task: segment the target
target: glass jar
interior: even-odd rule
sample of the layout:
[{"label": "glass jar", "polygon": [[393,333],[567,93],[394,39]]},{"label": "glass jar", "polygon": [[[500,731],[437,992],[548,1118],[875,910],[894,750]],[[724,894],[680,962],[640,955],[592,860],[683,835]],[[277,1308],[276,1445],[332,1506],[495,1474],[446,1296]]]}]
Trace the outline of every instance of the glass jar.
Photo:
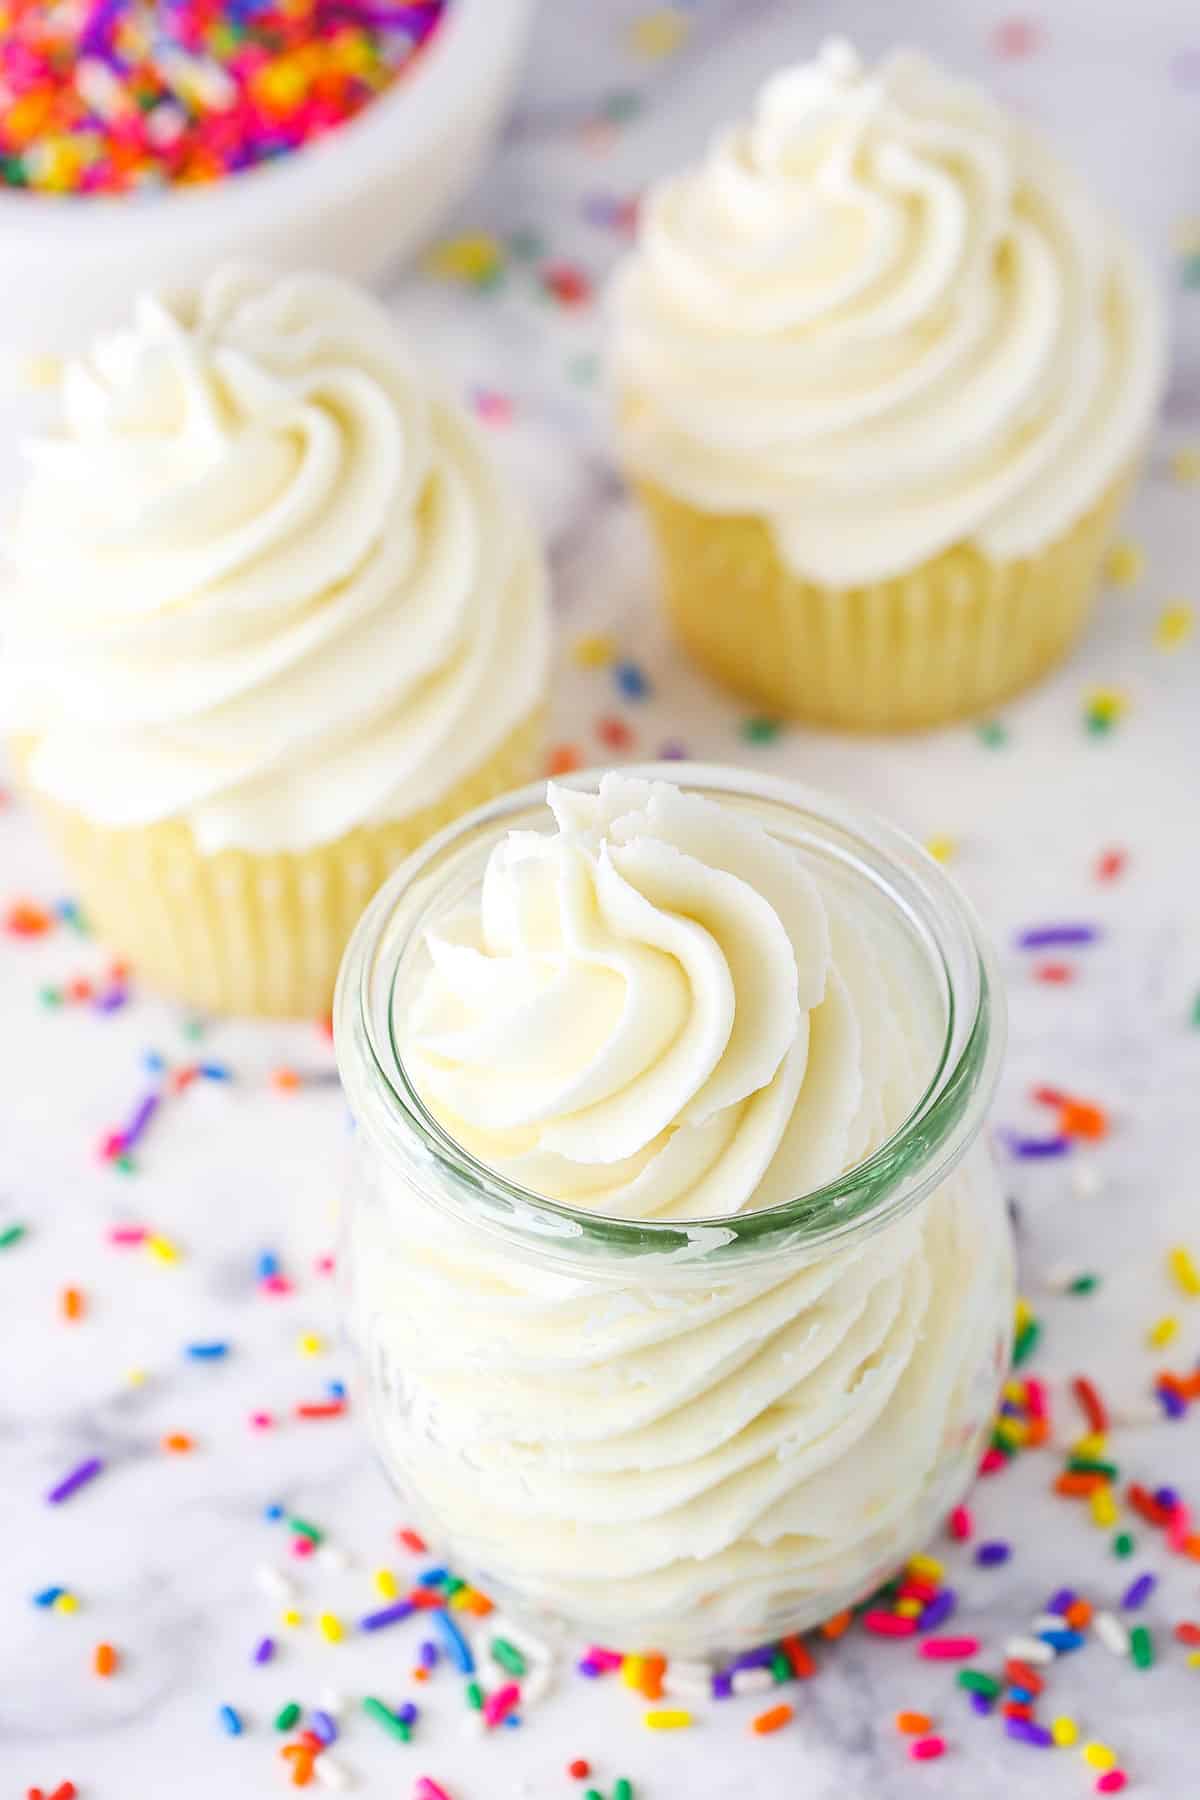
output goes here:
[{"label": "glass jar", "polygon": [[[926,1543],[969,1484],[988,1434],[1008,1355],[1014,1279],[1007,1213],[981,1129],[1004,1045],[1003,1002],[990,953],[964,900],[938,866],[898,831],[793,784],[689,764],[682,785],[750,812],[814,871],[829,901],[854,906],[881,963],[901,955],[920,972],[941,1050],[925,1091],[901,1127],[867,1159],[824,1187],[773,1207],[695,1223],[614,1220],[533,1196],[476,1162],[424,1108],[399,1055],[396,1019],[428,964],[425,928],[477,892],[489,851],[509,829],[547,830],[552,822],[540,787],[505,798],[453,826],[418,853],[384,886],[360,922],[344,961],[334,1010],[338,1062],[357,1128],[356,1176],[344,1212],[342,1270],[346,1316],[374,1440],[413,1520],[458,1572],[540,1629],[558,1623],[595,1642],[698,1654],[736,1649],[815,1624],[863,1598]],[[681,780],[677,765],[627,772]]]}]

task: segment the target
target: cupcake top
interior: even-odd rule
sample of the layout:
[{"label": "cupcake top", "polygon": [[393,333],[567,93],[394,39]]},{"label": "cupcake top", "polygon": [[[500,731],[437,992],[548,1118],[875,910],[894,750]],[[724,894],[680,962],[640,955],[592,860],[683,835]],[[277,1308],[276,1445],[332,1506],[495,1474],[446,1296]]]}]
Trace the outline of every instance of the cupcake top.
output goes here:
[{"label": "cupcake top", "polygon": [[622,445],[631,470],[705,512],[765,517],[785,563],[796,575],[831,587],[896,577],[957,544],[970,543],[1000,561],[1038,552],[1073,524],[1132,462],[1149,427],[1161,384],[1163,353],[1160,307],[1138,256],[1032,129],[919,56],[900,52],[868,72],[850,46],[835,41],[811,64],[783,71],[764,86],[751,121],[719,135],[703,163],[652,188],[643,210],[639,246],[617,281],[615,374]]},{"label": "cupcake top", "polygon": [[101,825],[121,828],[184,818],[202,849],[301,850],[433,803],[482,764],[540,701],[546,676],[547,618],[544,565],[529,526],[465,418],[431,391],[383,308],[333,277],[223,270],[186,299],[144,298],[131,323],[64,368],[61,434],[29,445],[30,473],[9,545],[16,576],[7,591],[2,705],[7,726],[28,740],[31,784]]},{"label": "cupcake top", "polygon": [[933,1073],[943,1020],[917,953],[898,929],[854,895],[818,878],[748,813],[669,785],[611,773],[593,794],[548,787],[557,833],[510,832],[490,855],[481,891],[428,931],[428,968],[396,1001],[396,1039],[416,1091],[449,1132],[478,1159],[526,1190],[610,1217],[690,1221],[771,1206],[809,1192],[865,1159],[902,1125]]}]

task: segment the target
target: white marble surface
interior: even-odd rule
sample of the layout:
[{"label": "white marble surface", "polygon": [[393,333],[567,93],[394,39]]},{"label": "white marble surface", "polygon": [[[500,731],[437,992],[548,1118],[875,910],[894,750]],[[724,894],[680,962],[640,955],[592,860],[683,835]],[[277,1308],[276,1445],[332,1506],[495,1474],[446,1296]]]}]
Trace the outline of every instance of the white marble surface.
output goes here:
[{"label": "white marble surface", "polygon": [[[120,1015],[40,1009],[36,989],[100,965],[101,952],[64,930],[33,946],[0,936],[0,1222],[28,1220],[30,1237],[0,1256],[0,1328],[6,1380],[0,1403],[0,1794],[75,1780],[83,1800],[240,1800],[286,1788],[270,1716],[289,1697],[311,1704],[324,1684],[403,1699],[414,1639],[403,1632],[327,1646],[310,1622],[326,1606],[351,1619],[371,1607],[370,1569],[406,1560],[391,1540],[397,1513],[353,1418],[249,1430],[251,1409],[288,1410],[344,1371],[340,1355],[300,1356],[301,1332],[333,1333],[332,1282],[313,1271],[339,1181],[345,1123],[331,1087],[282,1096],[266,1080],[278,1063],[327,1070],[330,1050],[316,1031],[212,1025],[199,1051],[234,1067],[232,1085],[197,1085],[159,1117],[129,1178],[97,1165],[93,1146],[146,1085],[139,1058],[152,1045],[179,1061],[198,1053],[171,1011],[142,996]],[[1037,1371],[1056,1384],[1087,1368],[1123,1417],[1112,1447],[1127,1473],[1200,1493],[1197,1422],[1153,1423],[1147,1323],[1178,1305],[1164,1274],[1164,1246],[1200,1238],[1196,1188],[1200,1038],[1190,1014],[1200,983],[1197,648],[1155,649],[1153,621],[1169,599],[1200,598],[1200,492],[1170,479],[1169,450],[1200,437],[1200,288],[1185,289],[1171,235],[1200,204],[1200,23],[1189,0],[1121,4],[1057,0],[1034,21],[1046,35],[1028,56],[998,58],[991,35],[1006,14],[983,0],[911,0],[904,33],[987,75],[1008,99],[1048,118],[1144,235],[1172,292],[1177,353],[1166,426],[1130,527],[1146,552],[1141,581],[1106,596],[1087,649],[1037,694],[1005,710],[1008,744],[988,749],[969,728],[896,744],[794,731],[760,747],[740,738],[741,712],[679,663],[655,621],[646,547],[605,457],[596,390],[578,376],[600,341],[600,309],[553,307],[519,260],[500,289],[483,295],[422,277],[397,282],[395,304],[457,383],[511,396],[514,416],[494,436],[534,495],[553,543],[563,646],[583,629],[609,629],[651,674],[653,699],[621,704],[606,673],[561,668],[557,729],[598,761],[597,715],[624,717],[644,754],[677,737],[694,753],[803,774],[957,844],[956,868],[1003,945],[1024,922],[1082,917],[1104,928],[1067,987],[1035,982],[1030,957],[1008,950],[1014,1037],[999,1119],[1032,1123],[1029,1084],[1049,1081],[1112,1108],[1112,1139],[1063,1163],[1013,1169],[1025,1287],[1045,1320]],[[692,1732],[650,1736],[628,1691],[568,1677],[522,1728],[481,1744],[463,1738],[456,1682],[431,1683],[416,1743],[405,1750],[355,1716],[338,1755],[369,1794],[407,1796],[417,1771],[435,1774],[455,1800],[568,1796],[567,1756],[590,1755],[603,1792],[625,1772],[642,1800],[859,1796],[1047,1800],[1090,1793],[1093,1778],[1074,1753],[1025,1750],[967,1712],[948,1672],[856,1635],[826,1652],[788,1730],[761,1742],[747,1735],[751,1700],[705,1709]],[[603,275],[621,240],[583,217],[585,195],[621,196],[699,145],[716,119],[743,104],[757,77],[837,24],[876,50],[896,31],[896,8],[873,1],[713,0],[680,10],[691,33],[674,56],[650,63],[629,49],[638,5],[553,0],[503,152],[459,214],[462,229],[539,232],[547,254]],[[991,1573],[952,1553],[964,1629],[979,1630],[993,1665],[1002,1643],[1064,1581],[1110,1604],[1136,1569],[1162,1577],[1149,1611],[1161,1661],[1145,1675],[1092,1646],[1054,1671],[1051,1703],[1115,1745],[1138,1793],[1170,1800],[1197,1789],[1199,1679],[1169,1627],[1200,1612],[1200,1566],[1165,1554],[1142,1528],[1132,1565],[1114,1562],[1105,1536],[1048,1491],[1058,1460],[1032,1455],[977,1493],[981,1529],[1017,1545],[1009,1567]],[[285,1560],[280,1531],[261,1516],[274,1498],[317,1520],[354,1559],[350,1570],[300,1569],[306,1627],[287,1631],[271,1668],[250,1667],[251,1646],[278,1618],[251,1580],[256,1563]],[[0,816],[0,899],[58,896],[63,881],[17,807]],[[943,1726],[953,1752],[938,1764],[910,1765],[889,1721],[898,1706],[927,1707]],[[179,1242],[175,1266],[106,1243],[109,1225],[144,1222]],[[1107,738],[1083,730],[1083,700],[1093,684],[1120,686],[1129,713]],[[47,1508],[43,1492],[91,1453],[109,1459],[104,1476],[62,1508]],[[285,1300],[254,1293],[254,1260],[265,1246],[279,1250],[298,1290]],[[1044,1273],[1064,1261],[1104,1277],[1094,1299],[1053,1298]],[[592,125],[605,95],[643,93],[645,109],[617,131]],[[1170,1360],[1187,1367],[1200,1349],[1200,1303],[1191,1303]],[[34,1608],[30,1596],[53,1583],[80,1595],[74,1617]],[[225,1364],[188,1363],[183,1344],[217,1337],[235,1346]],[[1114,844],[1130,853],[1123,879],[1099,886],[1094,858]],[[98,1640],[119,1646],[123,1666],[107,1684],[89,1672]],[[87,1292],[87,1318],[65,1325],[57,1295],[70,1282]],[[247,1735],[226,1739],[215,1721],[223,1701],[245,1712]],[[170,1457],[158,1445],[170,1430],[194,1434],[194,1453]]]}]

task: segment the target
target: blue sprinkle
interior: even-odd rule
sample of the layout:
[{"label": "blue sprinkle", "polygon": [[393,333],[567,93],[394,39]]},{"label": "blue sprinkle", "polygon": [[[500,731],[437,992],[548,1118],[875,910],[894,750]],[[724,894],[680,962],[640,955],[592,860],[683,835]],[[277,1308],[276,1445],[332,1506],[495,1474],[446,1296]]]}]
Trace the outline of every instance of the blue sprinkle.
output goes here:
[{"label": "blue sprinkle", "polygon": [[326,1390],[330,1398],[337,1400],[345,1399],[347,1391],[345,1383],[340,1380],[331,1380],[326,1385]]},{"label": "blue sprinkle", "polygon": [[223,1358],[229,1353],[230,1345],[223,1341],[191,1343],[185,1347],[185,1353],[188,1358],[194,1360],[218,1360]]},{"label": "blue sprinkle", "polygon": [[51,1608],[55,1602],[66,1590],[60,1586],[51,1586],[34,1595],[34,1604],[42,1608]]},{"label": "blue sprinkle", "polygon": [[243,1722],[237,1711],[228,1704],[221,1706],[218,1716],[225,1731],[231,1736],[240,1736],[243,1731]]},{"label": "blue sprinkle", "polygon": [[1039,1639],[1061,1653],[1077,1650],[1084,1644],[1086,1638],[1080,1633],[1070,1629],[1046,1630],[1038,1633]]},{"label": "blue sprinkle", "polygon": [[162,1073],[166,1067],[166,1060],[162,1054],[154,1049],[145,1053],[142,1060],[143,1066],[148,1073],[155,1074]]},{"label": "blue sprinkle", "polygon": [[506,1728],[518,1728],[521,1724],[520,1716],[516,1713],[509,1712],[505,1717],[503,1723]]},{"label": "blue sprinkle", "polygon": [[457,1625],[447,1612],[439,1611],[433,1614],[434,1625],[442,1637],[447,1654],[458,1670],[466,1676],[475,1673],[475,1663],[469,1644]]},{"label": "blue sprinkle", "polygon": [[268,1279],[278,1274],[281,1266],[279,1256],[274,1252],[270,1250],[261,1252],[256,1264],[256,1277],[260,1280]]},{"label": "blue sprinkle", "polygon": [[648,679],[638,664],[628,660],[615,663],[613,671],[615,682],[620,693],[628,699],[643,699],[649,696],[652,690]]},{"label": "blue sprinkle", "polygon": [[1135,1609],[1141,1607],[1149,1598],[1157,1584],[1157,1578],[1151,1573],[1147,1572],[1136,1579],[1127,1589],[1122,1598],[1121,1605],[1127,1609]]},{"label": "blue sprinkle", "polygon": [[215,1063],[203,1063],[197,1065],[197,1073],[206,1080],[222,1082],[231,1081],[233,1077],[232,1069],[226,1065]]},{"label": "blue sprinkle", "polygon": [[449,1571],[446,1567],[436,1567],[425,1571],[417,1577],[417,1585],[423,1588],[434,1588],[440,1586],[447,1578]]},{"label": "blue sprinkle", "polygon": [[410,1726],[416,1723],[418,1716],[418,1708],[412,1701],[405,1701],[396,1711],[396,1716],[399,1721]]},{"label": "blue sprinkle", "polygon": [[1008,1691],[1008,1700],[1020,1704],[1030,1704],[1034,1702],[1035,1696],[1032,1691],[1021,1687],[1013,1686]]},{"label": "blue sprinkle", "polygon": [[270,1503],[264,1510],[264,1516],[268,1521],[275,1522],[281,1519],[285,1516],[285,1508],[279,1503]]},{"label": "blue sprinkle", "polygon": [[334,1743],[338,1736],[338,1728],[332,1716],[326,1711],[319,1709],[315,1709],[310,1713],[309,1724],[313,1732],[326,1745]]}]

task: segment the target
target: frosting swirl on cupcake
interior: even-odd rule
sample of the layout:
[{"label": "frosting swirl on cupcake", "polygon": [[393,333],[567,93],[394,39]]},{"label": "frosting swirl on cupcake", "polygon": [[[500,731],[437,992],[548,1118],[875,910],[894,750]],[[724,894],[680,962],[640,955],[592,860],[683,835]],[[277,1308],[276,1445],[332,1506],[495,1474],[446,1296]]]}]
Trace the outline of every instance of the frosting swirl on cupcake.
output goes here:
[{"label": "frosting swirl on cupcake", "polygon": [[485,761],[541,701],[546,669],[545,577],[531,532],[465,420],[431,394],[382,307],[329,276],[266,277],[228,268],[186,300],[143,299],[133,322],[64,370],[62,435],[30,446],[31,473],[10,546],[17,571],[7,609],[6,723],[31,739],[31,783],[107,827],[186,818],[201,849],[299,850],[334,839],[358,825],[397,819],[436,800]]},{"label": "frosting swirl on cupcake", "polygon": [[528,1190],[609,1216],[693,1220],[769,1206],[809,1191],[862,1160],[902,1123],[931,1073],[934,1048],[927,1040],[928,1001],[912,968],[880,959],[852,903],[832,908],[796,854],[736,810],[663,784],[609,774],[594,794],[549,788],[558,833],[509,833],[490,856],[481,894],[428,934],[430,967],[415,991],[398,1001],[398,1027],[412,1081],[449,1131],[484,1163]]},{"label": "frosting swirl on cupcake", "polygon": [[631,469],[703,511],[768,518],[782,558],[797,575],[833,587],[891,578],[964,541],[1003,561],[1039,551],[1076,521],[1133,460],[1150,423],[1162,379],[1162,331],[1157,302],[1138,257],[1032,129],[916,55],[899,52],[868,73],[848,45],[831,43],[813,64],[787,70],[765,84],[752,122],[721,134],[701,165],[654,187],[645,205],[639,247],[617,281],[615,368],[623,446]]}]

